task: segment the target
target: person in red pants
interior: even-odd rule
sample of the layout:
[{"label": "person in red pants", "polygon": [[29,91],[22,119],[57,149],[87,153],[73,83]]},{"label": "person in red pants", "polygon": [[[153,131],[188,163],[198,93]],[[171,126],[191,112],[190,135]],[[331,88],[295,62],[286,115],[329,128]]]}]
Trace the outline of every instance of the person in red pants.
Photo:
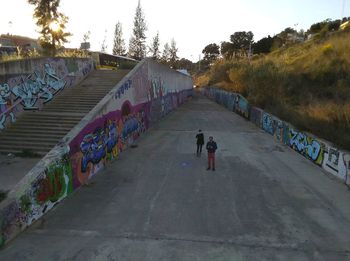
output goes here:
[{"label": "person in red pants", "polygon": [[217,145],[215,141],[214,142],[212,135],[211,137],[210,135],[209,140],[206,145],[206,148],[208,152],[208,166],[207,170],[210,170],[212,168],[213,171],[215,171],[215,152],[217,149]]}]

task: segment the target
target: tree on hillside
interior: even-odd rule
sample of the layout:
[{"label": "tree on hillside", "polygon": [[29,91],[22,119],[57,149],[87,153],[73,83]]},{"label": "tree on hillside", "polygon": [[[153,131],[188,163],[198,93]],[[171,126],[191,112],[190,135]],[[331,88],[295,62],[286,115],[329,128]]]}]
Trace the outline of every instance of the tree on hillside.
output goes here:
[{"label": "tree on hillside", "polygon": [[44,50],[49,54],[54,55],[59,47],[64,43],[68,42],[67,38],[72,34],[65,31],[67,22],[69,18],[62,13],[57,10],[60,4],[60,0],[28,0],[28,3],[35,6],[34,13],[34,17],[37,21],[36,20],[36,25],[40,27],[39,33],[41,34],[40,39],[40,43]]},{"label": "tree on hillside", "polygon": [[274,39],[268,35],[268,37],[265,37],[260,40],[257,42],[253,44],[253,47],[254,53],[258,54],[263,53],[269,53],[271,50],[273,43]]},{"label": "tree on hillside", "polygon": [[183,58],[181,59],[177,62],[178,68],[182,69],[186,69],[188,71],[192,71],[194,63],[193,65],[192,61],[191,61],[187,59]]},{"label": "tree on hillside", "polygon": [[233,44],[229,42],[224,42],[226,41],[222,42],[221,43],[220,51],[222,56],[226,59],[231,59],[233,57],[234,51]]},{"label": "tree on hillside", "polygon": [[176,63],[178,59],[177,52],[178,52],[178,48],[176,47],[176,43],[174,39],[175,38],[172,38],[170,47],[169,52],[169,63],[172,68],[176,68]]},{"label": "tree on hillside", "polygon": [[119,21],[118,21],[115,27],[114,40],[113,49],[112,51],[113,55],[117,55],[124,56],[126,55],[126,51],[125,42],[123,38],[122,25]]},{"label": "tree on hillside", "polygon": [[208,45],[202,50],[202,52],[204,55],[204,60],[206,60],[210,63],[214,62],[219,56],[220,54],[220,48],[217,44],[213,43]]},{"label": "tree on hillside", "polygon": [[251,46],[252,43],[253,45],[253,38],[254,36],[252,32],[250,31],[248,32],[242,31],[240,32],[236,32],[232,35],[230,37],[231,42],[233,45],[234,52],[235,56],[239,55],[248,56],[248,51]]},{"label": "tree on hillside", "polygon": [[170,47],[168,43],[167,42],[164,46],[163,53],[162,52],[161,62],[165,64],[167,64],[170,60]]},{"label": "tree on hillside", "polygon": [[160,60],[160,44],[159,33],[158,31],[156,35],[153,39],[150,47],[149,48],[150,54],[151,52],[151,57],[155,60]]},{"label": "tree on hillside", "polygon": [[146,35],[145,35],[147,28],[144,15],[144,14],[139,1],[136,10],[134,20],[134,24],[133,33],[130,39],[129,46],[129,54],[132,58],[140,60],[144,58],[146,55],[146,43],[145,45]]}]

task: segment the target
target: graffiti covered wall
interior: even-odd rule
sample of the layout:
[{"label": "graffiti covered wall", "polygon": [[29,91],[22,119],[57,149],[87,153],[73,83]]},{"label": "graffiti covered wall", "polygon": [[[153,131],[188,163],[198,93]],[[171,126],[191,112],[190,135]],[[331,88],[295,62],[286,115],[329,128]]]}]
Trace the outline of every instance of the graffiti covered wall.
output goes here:
[{"label": "graffiti covered wall", "polygon": [[215,88],[206,88],[202,91],[208,98],[212,99],[221,104],[225,105],[222,101],[222,97],[228,97],[233,94],[236,98],[235,100],[234,111],[246,118],[248,118],[257,126],[274,137],[278,141],[283,143],[324,169],[326,171],[337,177],[350,187],[350,153],[339,150],[329,143],[322,140],[307,133],[299,131],[287,122],[281,120],[257,107],[250,107],[247,100],[243,96]]},{"label": "graffiti covered wall", "polygon": [[0,130],[5,128],[7,124],[15,122],[17,117],[25,110],[35,110],[39,109],[46,103],[50,102],[58,92],[64,89],[75,85],[81,81],[93,68],[92,60],[86,59],[56,58],[47,58],[45,59],[34,59],[15,62],[9,62],[9,65],[0,64],[1,70],[4,74],[0,78]]},{"label": "graffiti covered wall", "polygon": [[165,116],[192,96],[192,79],[163,65],[158,64],[152,60],[146,59],[141,62],[117,85],[112,90],[113,95],[108,95],[70,132],[64,138],[64,143],[57,146],[46,155],[24,178],[9,194],[7,199],[0,203],[0,246],[6,243],[23,230],[73,192],[86,183],[98,172],[115,159],[137,140],[153,123]]}]

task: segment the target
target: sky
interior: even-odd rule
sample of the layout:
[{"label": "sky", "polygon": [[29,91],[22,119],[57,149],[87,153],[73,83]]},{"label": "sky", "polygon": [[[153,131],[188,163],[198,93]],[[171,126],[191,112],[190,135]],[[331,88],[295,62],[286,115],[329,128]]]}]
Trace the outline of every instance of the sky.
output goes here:
[{"label": "sky", "polygon": [[[151,44],[152,38],[159,32],[161,44],[161,50],[166,42],[170,43],[173,37],[177,44],[179,57],[194,61],[198,61],[200,55],[205,46],[211,43],[219,44],[223,41],[229,41],[230,35],[238,31],[253,31],[255,41],[269,35],[273,36],[288,27],[307,30],[313,23],[322,21],[328,18],[335,20],[343,16],[350,17],[350,0],[214,0],[178,0],[174,1],[166,0],[141,0],[141,6],[143,10],[148,29],[146,33],[147,39],[147,46]],[[123,34],[127,47],[132,31],[133,21],[138,0],[61,0],[60,11],[69,17],[67,28],[73,35],[66,47],[79,48],[85,33],[91,30],[91,50],[99,51],[106,35],[108,53],[112,51],[115,24],[120,21],[123,28]],[[1,4],[0,27],[0,34],[8,33],[36,38],[39,36],[33,15],[34,7],[28,4],[26,0],[0,0]]]}]

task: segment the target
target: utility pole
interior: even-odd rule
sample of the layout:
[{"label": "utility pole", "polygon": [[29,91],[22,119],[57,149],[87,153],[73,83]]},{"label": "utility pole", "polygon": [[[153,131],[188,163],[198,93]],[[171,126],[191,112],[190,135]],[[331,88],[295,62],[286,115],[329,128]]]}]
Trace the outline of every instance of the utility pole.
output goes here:
[{"label": "utility pole", "polygon": [[345,0],[343,0],[342,12],[341,21],[343,20],[344,16],[345,4]]},{"label": "utility pole", "polygon": [[199,68],[198,66],[199,70],[200,72],[201,66],[200,64],[201,60],[201,55],[199,53],[199,62],[198,60]]}]

